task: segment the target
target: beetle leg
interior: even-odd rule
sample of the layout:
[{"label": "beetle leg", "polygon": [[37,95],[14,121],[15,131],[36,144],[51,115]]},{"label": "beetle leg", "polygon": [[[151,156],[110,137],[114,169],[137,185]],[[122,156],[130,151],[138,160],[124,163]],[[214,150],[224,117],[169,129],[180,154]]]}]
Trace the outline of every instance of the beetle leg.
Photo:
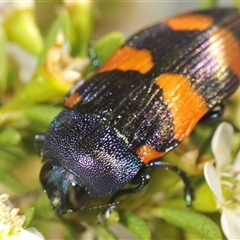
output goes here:
[{"label": "beetle leg", "polygon": [[116,199],[124,195],[131,194],[135,193],[141,190],[142,189],[148,184],[150,177],[147,173],[143,172],[136,178],[135,179],[132,183],[134,184],[138,184],[136,188],[123,189],[113,194],[112,198],[110,199],[110,203],[116,202],[115,201]]},{"label": "beetle leg", "polygon": [[158,161],[154,162],[151,162],[145,166],[148,168],[152,168],[154,167],[161,168],[166,170],[170,170],[178,174],[181,178],[184,183],[185,187],[184,186],[184,191],[185,201],[187,206],[191,206],[193,199],[194,201],[194,196],[193,189],[191,185],[190,179],[187,177],[186,173],[177,167],[176,166],[168,165],[170,164],[163,162]]},{"label": "beetle leg", "polygon": [[198,121],[201,122],[206,122],[219,119],[220,118],[221,118],[224,112],[225,108],[223,104],[221,103],[220,103],[216,105],[208,112]]},{"label": "beetle leg", "polygon": [[107,206],[98,216],[98,223],[102,223],[105,219],[107,219],[115,207],[117,203],[116,199],[124,195],[132,194],[137,192],[144,188],[148,183],[150,178],[150,176],[146,173],[142,172],[134,181],[134,183],[138,183],[138,184],[135,188],[123,189],[113,194]]}]

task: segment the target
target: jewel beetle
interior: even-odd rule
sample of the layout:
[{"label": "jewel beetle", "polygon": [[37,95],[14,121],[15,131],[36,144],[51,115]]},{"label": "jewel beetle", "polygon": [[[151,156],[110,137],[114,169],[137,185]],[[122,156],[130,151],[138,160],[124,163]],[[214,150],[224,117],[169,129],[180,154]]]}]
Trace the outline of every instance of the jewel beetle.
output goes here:
[{"label": "jewel beetle", "polygon": [[66,95],[63,111],[52,121],[46,134],[36,134],[35,140],[41,151],[43,165],[40,175],[40,180],[53,208],[60,214],[68,212],[86,209],[91,199],[107,195],[111,196],[109,204],[105,206],[107,211],[112,207],[120,196],[139,191],[148,183],[150,178],[145,170],[155,167],[173,170],[178,173],[185,183],[185,192],[187,203],[190,204],[194,196],[188,179],[184,172],[158,159],[174,148],[189,135],[197,123],[202,120],[220,117],[223,112],[223,101],[231,95],[239,86],[240,72],[240,17],[237,9],[219,8],[221,9],[203,10],[178,15],[146,28],[130,37],[122,47],[87,81],[81,81]]}]

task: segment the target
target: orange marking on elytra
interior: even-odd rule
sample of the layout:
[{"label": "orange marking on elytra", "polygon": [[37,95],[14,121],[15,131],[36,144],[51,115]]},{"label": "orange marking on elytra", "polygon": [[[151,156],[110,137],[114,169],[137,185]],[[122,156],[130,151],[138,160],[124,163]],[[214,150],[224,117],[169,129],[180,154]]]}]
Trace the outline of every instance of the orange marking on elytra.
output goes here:
[{"label": "orange marking on elytra", "polygon": [[74,92],[75,93],[72,93],[66,101],[65,100],[64,106],[67,107],[71,108],[72,107],[81,101],[81,97],[78,93]]},{"label": "orange marking on elytra", "polygon": [[202,31],[207,29],[213,25],[214,20],[212,17],[201,14],[193,13],[186,13],[166,20],[165,22],[172,30],[177,31],[191,31],[198,30]]},{"label": "orange marking on elytra", "polygon": [[117,51],[98,71],[100,73],[108,71],[117,70],[126,71],[130,70],[137,71],[143,74],[149,72],[147,71],[151,70],[154,65],[153,59],[152,58],[151,51],[150,51],[146,49],[137,49],[132,47],[126,46],[124,46]]},{"label": "orange marking on elytra", "polygon": [[136,150],[136,153],[141,160],[146,164],[155,159],[163,156],[164,154],[165,156],[165,152],[159,152],[152,148],[150,145],[146,144],[140,147]]},{"label": "orange marking on elytra", "polygon": [[173,118],[174,128],[174,139],[181,141],[186,138],[190,134],[192,130],[201,118],[205,114],[207,113],[209,109],[206,105],[205,99],[197,92],[192,89],[189,81],[186,76],[177,74],[166,73],[161,75],[156,79],[156,83],[163,91],[163,97],[169,108],[171,112]]},{"label": "orange marking on elytra", "polygon": [[[224,68],[229,67],[238,78],[239,80],[240,78],[240,47],[239,42],[236,38],[233,33],[232,33],[228,30],[224,28],[216,28],[211,34],[210,40],[209,40],[211,44],[209,48],[212,55],[213,54],[220,66]],[[220,70],[218,74],[222,74]],[[220,76],[219,79],[223,79]]]}]

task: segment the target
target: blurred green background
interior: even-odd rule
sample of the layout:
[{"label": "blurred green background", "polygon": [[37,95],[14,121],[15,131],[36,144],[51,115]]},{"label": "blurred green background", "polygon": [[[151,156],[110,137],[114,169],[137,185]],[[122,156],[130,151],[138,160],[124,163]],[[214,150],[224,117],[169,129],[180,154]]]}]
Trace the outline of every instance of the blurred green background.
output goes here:
[{"label": "blurred green background", "polygon": [[[37,228],[47,239],[195,239],[222,238],[219,220],[220,216],[215,207],[215,201],[209,190],[200,190],[205,187],[202,172],[202,163],[212,158],[210,146],[211,137],[218,122],[197,127],[190,138],[178,148],[163,159],[181,167],[192,176],[194,186],[201,191],[201,198],[196,200],[195,209],[186,209],[183,198],[182,185],[178,177],[171,173],[160,170],[151,171],[151,183],[142,191],[132,196],[127,196],[124,202],[120,204],[107,222],[101,225],[96,224],[98,211],[83,212],[59,217],[52,211],[49,201],[43,192],[38,178],[41,167],[41,162],[34,145],[34,135],[39,132],[45,132],[50,122],[62,108],[64,96],[79,78],[86,78],[94,72],[93,66],[84,63],[88,55],[88,46],[91,41],[97,53],[104,61],[122,44],[124,39],[139,30],[169,16],[182,12],[202,8],[208,8],[216,6],[236,6],[238,2],[194,1],[159,1],[155,2],[127,1],[96,1],[92,2],[74,1],[72,7],[70,1],[37,1],[30,7],[16,7],[13,2],[9,1],[14,7],[0,3],[2,21],[0,32],[0,61],[1,65],[0,78],[0,193],[8,193],[13,205],[20,208],[22,215],[29,208],[34,207],[34,215],[30,217],[30,225]],[[225,117],[239,127],[239,91],[231,99]],[[81,62],[80,77],[71,81],[65,81],[67,67],[72,63],[74,71],[79,61]],[[203,203],[211,209],[211,213],[200,213],[197,206]],[[188,153],[190,160],[196,165],[194,169],[178,159],[185,159]],[[53,50],[63,57],[58,61],[54,60]],[[108,201],[104,198],[95,202],[102,205]],[[207,231],[206,238],[202,237],[203,227]],[[63,40],[58,34],[60,28],[63,33]]]}]

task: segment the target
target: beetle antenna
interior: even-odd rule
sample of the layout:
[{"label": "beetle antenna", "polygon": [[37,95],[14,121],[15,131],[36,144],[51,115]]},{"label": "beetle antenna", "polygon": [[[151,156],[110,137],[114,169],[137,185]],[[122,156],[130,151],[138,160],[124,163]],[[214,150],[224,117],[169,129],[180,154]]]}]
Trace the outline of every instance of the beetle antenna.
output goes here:
[{"label": "beetle antenna", "polygon": [[94,206],[84,209],[80,210],[82,212],[88,211],[101,209],[105,208],[109,208],[113,207],[113,208],[117,205],[123,201],[117,201],[115,202],[106,204]]},{"label": "beetle antenna", "polygon": [[114,202],[102,205],[94,206],[84,209],[83,209],[78,212],[85,212],[93,210],[102,209],[104,208],[104,210],[98,214],[97,219],[97,224],[101,224],[107,219],[108,219],[113,210],[116,206],[117,205],[123,201],[117,201],[115,202]]}]

